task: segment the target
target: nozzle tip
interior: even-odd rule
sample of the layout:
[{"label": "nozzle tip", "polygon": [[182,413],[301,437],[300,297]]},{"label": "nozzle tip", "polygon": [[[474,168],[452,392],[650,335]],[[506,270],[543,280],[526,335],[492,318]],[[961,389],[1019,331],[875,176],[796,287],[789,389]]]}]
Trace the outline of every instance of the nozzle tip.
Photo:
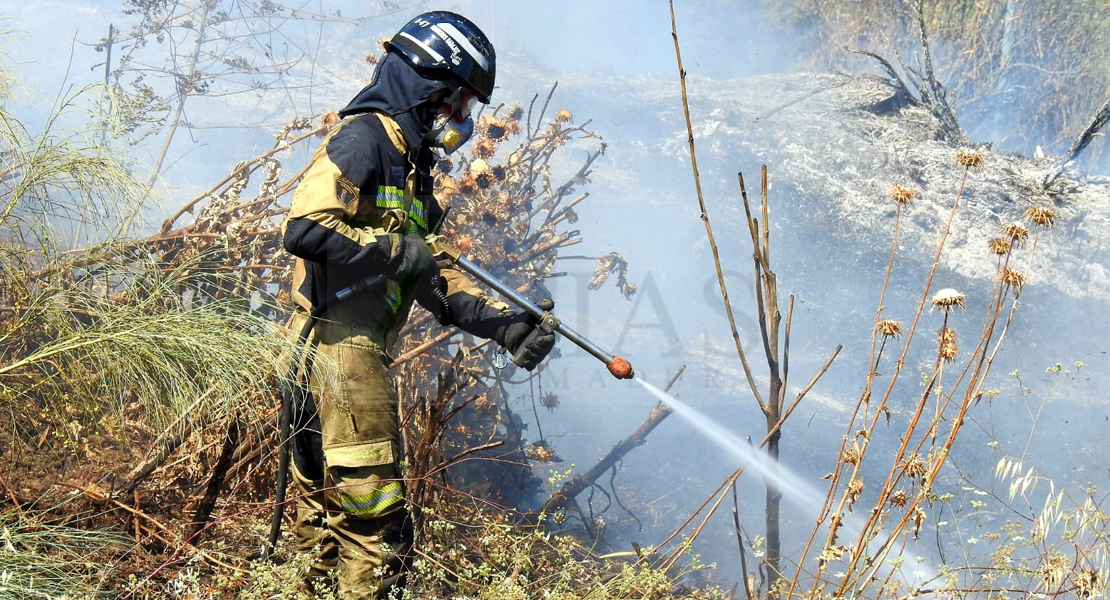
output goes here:
[{"label": "nozzle tip", "polygon": [[612,361],[607,367],[609,371],[615,378],[622,379],[632,379],[634,376],[634,372],[631,365],[626,359],[619,357],[614,357]]}]

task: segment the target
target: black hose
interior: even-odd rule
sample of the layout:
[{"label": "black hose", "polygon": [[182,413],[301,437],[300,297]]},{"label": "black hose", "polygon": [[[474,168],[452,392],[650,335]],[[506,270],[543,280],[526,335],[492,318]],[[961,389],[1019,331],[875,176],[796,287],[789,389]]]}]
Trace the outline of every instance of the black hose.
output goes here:
[{"label": "black hose", "polygon": [[[277,474],[275,505],[266,546],[262,550],[262,559],[269,558],[275,548],[280,532],[287,492],[288,473],[290,458],[290,432],[293,413],[294,395],[299,392],[303,394],[308,383],[301,384],[297,373],[301,360],[301,353],[316,322],[333,302],[325,301],[311,312],[299,334],[295,350],[291,358],[290,369],[287,378],[279,383],[280,388],[279,393],[281,402],[279,416],[279,462]],[[334,296],[327,300],[335,300]]]},{"label": "black hose", "polygon": [[446,290],[446,283],[441,274],[437,272],[431,279],[430,284],[432,288],[432,295],[438,303],[440,308],[440,312],[436,317],[440,325],[446,326],[450,326],[454,324],[452,317],[451,307],[448,300]]},{"label": "black hose", "polygon": [[330,307],[372,287],[383,278],[379,275],[375,275],[335,293],[313,309],[299,334],[297,343],[291,359],[289,372],[287,378],[279,383],[279,392],[281,404],[279,414],[279,462],[276,483],[275,505],[267,542],[260,555],[264,559],[271,557],[276,545],[280,532],[287,492],[288,474],[290,458],[291,426],[296,394],[307,394],[308,380],[302,383],[298,375],[302,352],[315,325],[324,312]]}]

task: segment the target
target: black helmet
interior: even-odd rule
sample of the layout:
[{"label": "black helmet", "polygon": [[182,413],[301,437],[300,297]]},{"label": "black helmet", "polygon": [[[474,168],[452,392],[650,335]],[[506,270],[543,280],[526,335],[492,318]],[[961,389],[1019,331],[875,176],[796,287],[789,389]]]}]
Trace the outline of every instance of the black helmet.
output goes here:
[{"label": "black helmet", "polygon": [[418,16],[405,25],[388,43],[387,47],[398,52],[413,66],[424,71],[446,71],[457,80],[476,92],[482,102],[488,104],[494,87],[495,77],[495,54],[492,44],[479,28],[463,16],[448,11],[433,11]]}]

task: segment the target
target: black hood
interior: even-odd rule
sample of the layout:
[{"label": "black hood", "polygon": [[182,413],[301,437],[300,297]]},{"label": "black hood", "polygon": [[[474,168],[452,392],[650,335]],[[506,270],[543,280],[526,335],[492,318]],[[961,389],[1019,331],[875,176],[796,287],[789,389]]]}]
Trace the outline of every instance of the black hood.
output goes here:
[{"label": "black hood", "polygon": [[401,127],[409,150],[414,151],[419,147],[431,125],[433,115],[421,115],[425,111],[420,108],[435,91],[450,88],[445,82],[424,77],[395,52],[388,52],[378,66],[371,83],[361,90],[351,102],[339,112],[340,118],[376,110],[391,116]]}]

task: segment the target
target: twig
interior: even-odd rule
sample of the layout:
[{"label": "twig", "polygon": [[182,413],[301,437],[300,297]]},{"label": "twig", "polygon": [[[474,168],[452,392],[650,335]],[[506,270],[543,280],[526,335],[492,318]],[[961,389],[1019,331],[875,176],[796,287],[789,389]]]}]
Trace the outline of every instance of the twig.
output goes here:
[{"label": "twig", "polygon": [[707,211],[698,171],[693,130],[686,87],[686,72],[682,63],[673,4],[673,0],[669,3],[671,12],[672,33],[680,79],[682,101],[687,129],[692,169],[700,210],[700,217],[705,226],[717,273],[717,277],[732,335],[736,348],[749,379],[753,394],[761,407],[765,406],[748,368],[732,309],[720,261],[719,252]]}]

